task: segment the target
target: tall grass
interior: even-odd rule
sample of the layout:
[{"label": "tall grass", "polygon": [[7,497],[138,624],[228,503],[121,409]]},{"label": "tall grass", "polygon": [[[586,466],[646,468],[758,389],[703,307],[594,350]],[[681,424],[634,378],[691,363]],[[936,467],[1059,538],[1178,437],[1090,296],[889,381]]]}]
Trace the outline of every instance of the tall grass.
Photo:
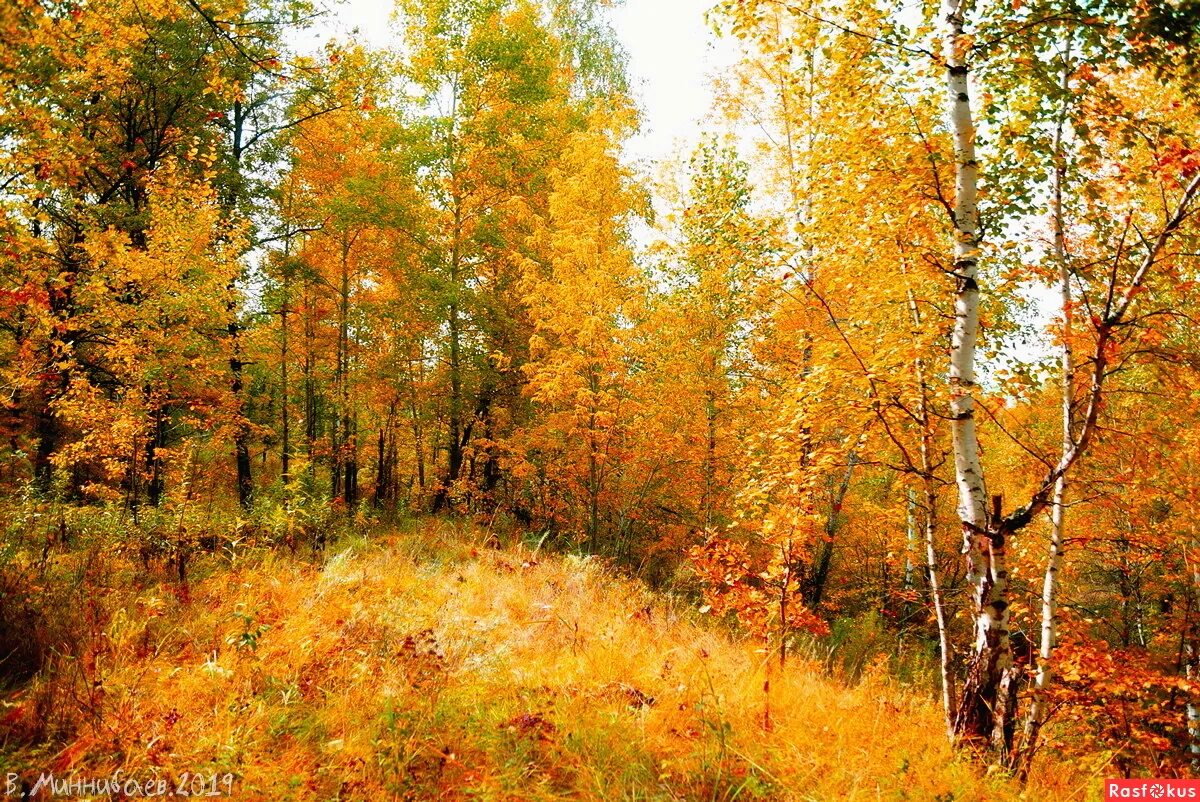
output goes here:
[{"label": "tall grass", "polygon": [[201,564],[183,594],[175,582],[129,582],[141,569],[134,556],[103,552],[63,554],[91,598],[72,589],[47,617],[64,619],[76,634],[5,700],[0,715],[0,771],[135,777],[232,774],[236,799],[305,800],[351,799],[930,800],[1084,799],[1098,792],[1085,767],[1044,764],[1024,793],[1002,777],[983,776],[944,742],[940,716],[926,688],[898,683],[880,660],[857,664],[854,681],[831,677],[819,653],[781,669],[755,643],[706,625],[687,604],[613,575],[594,559],[544,555],[518,543],[505,551],[486,547],[491,536],[448,521],[399,527],[373,538],[345,536],[318,560],[269,549],[247,558]]}]

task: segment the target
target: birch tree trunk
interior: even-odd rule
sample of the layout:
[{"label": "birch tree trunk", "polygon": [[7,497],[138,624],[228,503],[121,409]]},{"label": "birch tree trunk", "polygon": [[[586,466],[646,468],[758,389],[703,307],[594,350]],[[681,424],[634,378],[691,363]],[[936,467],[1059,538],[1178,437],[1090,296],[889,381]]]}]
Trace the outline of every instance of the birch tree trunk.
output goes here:
[{"label": "birch tree trunk", "polygon": [[939,642],[939,666],[941,677],[942,703],[947,733],[952,736],[954,731],[955,699],[955,683],[952,668],[952,657],[948,626],[937,567],[937,559],[935,542],[937,529],[936,509],[937,497],[937,488],[932,478],[925,477],[925,508],[924,529],[926,552],[928,582],[938,630]]},{"label": "birch tree trunk", "polygon": [[[1105,381],[1108,375],[1108,351],[1118,327],[1122,325],[1152,269],[1160,259],[1169,242],[1191,212],[1200,190],[1200,172],[1191,177],[1174,208],[1153,240],[1145,240],[1146,252],[1123,291],[1118,291],[1116,263],[1112,273],[1102,314],[1098,316],[1095,345],[1090,354],[1090,382],[1086,394],[1086,407],[1076,421],[1071,418],[1069,397],[1063,404],[1063,455],[1042,486],[1025,507],[1015,511],[995,526],[1001,534],[1014,531],[1028,524],[1034,515],[1052,504],[1053,539],[1043,588],[1042,653],[1035,690],[1041,692],[1042,702],[1030,714],[1022,762],[1027,762],[1036,744],[1038,730],[1045,717],[1045,693],[1052,678],[1051,667],[1055,634],[1057,575],[1062,556],[1063,498],[1066,474],[1087,449],[1096,429]],[[1064,301],[1069,311],[1070,289],[1063,278]],[[1064,353],[1064,366],[1072,369],[1070,353]],[[1200,742],[1200,725],[1192,731],[1192,737]],[[1064,395],[1070,396],[1071,389],[1064,384]],[[1119,260],[1122,255],[1118,252],[1112,259]],[[1189,710],[1189,727],[1193,724]]]},{"label": "birch tree trunk", "polygon": [[907,592],[914,587],[915,556],[917,552],[917,525],[916,510],[917,506],[916,493],[912,488],[907,488],[906,493],[906,537],[905,560],[902,589]]},{"label": "birch tree trunk", "polygon": [[968,89],[969,70],[964,54],[963,18],[960,0],[946,0],[943,8],[945,17],[944,52],[947,68],[948,115],[953,137],[956,193],[953,210],[955,234],[953,261],[956,284],[955,319],[952,334],[950,372],[953,448],[959,501],[958,510],[963,525],[964,549],[968,563],[967,580],[979,597],[986,575],[981,538],[986,530],[986,492],[984,488],[974,416],[975,358],[979,318],[978,314],[979,292],[977,277],[980,242],[976,201],[978,167],[975,154],[975,131]]},{"label": "birch tree trunk", "polygon": [[[914,361],[914,372],[919,390],[918,419],[921,429],[920,450],[920,474],[923,482],[924,510],[923,528],[926,562],[926,574],[938,632],[943,715],[947,734],[954,738],[955,684],[952,669],[952,654],[944,602],[940,584],[936,549],[938,486],[935,475],[934,455],[934,434],[929,406],[929,393],[924,360],[918,356]],[[922,326],[922,314],[911,289],[906,293],[913,324],[914,338]],[[916,493],[911,489],[907,492],[910,508],[912,536],[915,536],[916,518]]]},{"label": "birch tree trunk", "polygon": [[[1016,683],[1008,634],[1007,572],[1004,531],[990,527],[974,413],[976,347],[979,329],[979,288],[977,279],[981,240],[978,228],[977,193],[978,166],[975,150],[975,128],[969,90],[968,38],[964,35],[964,0],[943,0],[943,55],[946,66],[947,111],[954,148],[955,175],[953,272],[956,280],[955,315],[950,354],[951,423],[957,489],[967,569],[966,578],[974,604],[975,626],[974,652],[954,722],[957,736],[990,741],[1005,756],[1012,745]],[[1000,499],[995,497],[992,521],[1001,522]]]},{"label": "birch tree trunk", "polygon": [[[1194,696],[1189,696],[1186,708],[1188,739],[1188,750],[1191,757],[1191,767],[1194,772],[1200,771],[1200,704]],[[1187,680],[1194,681],[1200,678],[1200,645],[1198,645],[1194,626],[1188,625],[1184,648],[1184,673]],[[1197,600],[1200,600],[1200,564],[1193,559],[1190,561],[1193,585],[1192,590]],[[1190,545],[1190,551],[1194,556],[1200,546],[1194,539]]]},{"label": "birch tree trunk", "polygon": [[[964,33],[964,10],[969,0],[943,0],[941,35],[946,72],[946,108],[954,149],[956,195],[950,211],[955,233],[953,271],[956,281],[954,326],[952,331],[949,369],[951,426],[967,582],[974,605],[975,637],[973,653],[959,697],[953,728],[955,738],[991,744],[1003,766],[1012,766],[1019,672],[1013,663],[1009,632],[1008,576],[1005,550],[1007,537],[1028,525],[1037,514],[1053,505],[1058,509],[1060,541],[1053,558],[1061,559],[1062,494],[1066,492],[1065,477],[1087,449],[1096,430],[1114,338],[1168,244],[1191,212],[1200,190],[1200,172],[1187,177],[1182,193],[1155,238],[1142,237],[1145,253],[1121,289],[1118,269],[1127,254],[1117,249],[1102,311],[1094,315],[1095,339],[1088,362],[1090,376],[1081,411],[1063,442],[1064,452],[1026,504],[1003,515],[1001,497],[993,496],[989,515],[974,416],[975,351],[979,330],[979,288],[977,279],[981,240],[978,230],[975,131],[970,95],[970,39]],[[1053,647],[1055,577],[1051,575],[1048,608],[1050,654]]]},{"label": "birch tree trunk", "polygon": [[[1042,587],[1040,640],[1037,669],[1029,711],[1026,719],[1018,771],[1022,780],[1027,776],[1031,760],[1036,750],[1041,730],[1048,716],[1048,692],[1052,678],[1053,651],[1056,645],[1058,575],[1063,554],[1062,550],[1065,515],[1066,476],[1060,474],[1055,482],[1052,500],[1052,524],[1048,558]],[[1050,212],[1053,235],[1053,255],[1059,267],[1059,285],[1063,323],[1060,356],[1060,402],[1062,455],[1068,454],[1074,446],[1072,408],[1074,360],[1072,349],[1072,300],[1071,277],[1065,244],[1062,202],[1066,166],[1063,140],[1065,124],[1065,111],[1057,119],[1053,143],[1054,170]],[[1069,49],[1065,55],[1060,88],[1067,93],[1070,72]]]}]

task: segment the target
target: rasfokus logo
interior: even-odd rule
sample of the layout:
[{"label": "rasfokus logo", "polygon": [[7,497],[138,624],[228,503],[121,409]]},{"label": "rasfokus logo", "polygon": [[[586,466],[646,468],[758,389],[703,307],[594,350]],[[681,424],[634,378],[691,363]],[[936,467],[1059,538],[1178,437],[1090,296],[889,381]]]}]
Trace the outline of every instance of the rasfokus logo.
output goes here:
[{"label": "rasfokus logo", "polygon": [[1105,780],[1105,802],[1116,800],[1183,800],[1190,799],[1200,801],[1200,780],[1182,779],[1116,779],[1114,780]]}]

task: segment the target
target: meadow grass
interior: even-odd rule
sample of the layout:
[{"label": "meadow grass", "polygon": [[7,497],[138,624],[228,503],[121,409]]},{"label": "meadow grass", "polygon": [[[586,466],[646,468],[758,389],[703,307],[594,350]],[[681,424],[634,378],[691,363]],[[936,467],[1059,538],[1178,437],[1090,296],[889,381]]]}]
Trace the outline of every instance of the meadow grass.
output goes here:
[{"label": "meadow grass", "polygon": [[3,701],[1,769],[30,776],[49,770],[60,776],[166,777],[234,775],[234,800],[484,799],[745,800],[1060,800],[1096,798],[1098,783],[1086,768],[1041,761],[1025,790],[1003,776],[988,776],[945,742],[939,709],[927,688],[899,685],[881,664],[868,666],[854,682],[840,681],[817,659],[793,658],[783,670],[757,643],[715,625],[684,602],[618,576],[594,559],[543,554],[520,545],[501,550],[485,547],[483,536],[460,524],[430,522],[380,536],[344,539],[325,559],[308,561],[267,550],[254,559],[207,567],[184,589],[166,582],[122,583],[119,566],[75,608],[87,640],[57,658]]}]

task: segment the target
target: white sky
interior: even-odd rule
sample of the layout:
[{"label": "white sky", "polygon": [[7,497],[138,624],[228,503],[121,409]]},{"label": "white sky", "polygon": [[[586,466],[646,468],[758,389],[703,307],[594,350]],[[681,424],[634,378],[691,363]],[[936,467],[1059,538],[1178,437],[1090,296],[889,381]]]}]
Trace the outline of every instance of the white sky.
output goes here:
[{"label": "white sky", "polygon": [[613,25],[629,54],[629,72],[634,91],[644,113],[643,131],[628,145],[628,152],[640,162],[658,162],[682,151],[689,151],[698,138],[701,122],[710,109],[713,100],[708,76],[732,62],[733,49],[729,42],[719,40],[705,23],[704,15],[716,0],[627,0],[612,15]]},{"label": "white sky", "polygon": [[[624,0],[624,4],[609,11],[614,28],[629,54],[629,73],[636,99],[643,110],[643,131],[628,144],[626,152],[646,169],[676,154],[689,151],[699,135],[699,124],[711,107],[712,97],[707,76],[731,62],[733,49],[729,43],[719,41],[704,22],[704,14],[717,0]],[[326,0],[331,11],[315,33],[318,42],[335,35],[344,37],[357,27],[360,39],[379,47],[390,44],[392,0]]]}]

